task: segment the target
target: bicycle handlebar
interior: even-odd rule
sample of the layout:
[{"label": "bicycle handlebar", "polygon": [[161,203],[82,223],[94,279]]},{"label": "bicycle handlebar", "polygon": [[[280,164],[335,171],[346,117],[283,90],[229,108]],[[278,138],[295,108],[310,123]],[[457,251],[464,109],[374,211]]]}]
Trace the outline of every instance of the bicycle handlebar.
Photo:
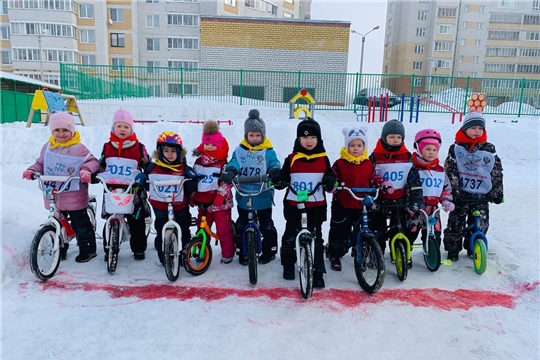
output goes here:
[{"label": "bicycle handlebar", "polygon": [[125,191],[126,192],[130,192],[132,188],[132,187],[135,183],[135,180],[130,181],[126,183],[123,182],[111,183],[106,182],[112,180],[110,179],[105,179],[98,175],[94,178],[97,180],[102,184],[105,192],[109,193],[113,192],[109,190],[107,185],[117,186],[122,185],[128,185],[128,186]]},{"label": "bicycle handlebar", "polygon": [[40,190],[45,193],[46,193],[48,189],[44,189],[43,182],[60,182],[62,183],[59,187],[55,192],[55,194],[59,194],[67,190],[69,185],[72,180],[78,180],[81,178],[77,176],[65,176],[47,175],[43,175],[37,172],[32,175],[32,178],[37,179],[39,184]]},{"label": "bicycle handlebar", "polygon": [[[164,180],[156,180],[154,181],[150,180],[146,181],[151,184],[155,191],[157,195],[163,199],[168,199],[166,198],[172,197],[173,198],[177,196],[181,193],[183,189],[183,185],[185,181],[190,181],[193,179],[187,178],[182,178],[184,179]],[[175,185],[179,185],[177,191],[175,192],[167,193],[167,195],[163,195],[163,194],[158,188],[158,186],[173,186]]]},{"label": "bicycle handlebar", "polygon": [[269,179],[267,175],[265,174],[266,175],[248,176],[244,176],[238,177],[237,175],[234,179],[233,177],[233,182],[237,182],[238,184],[243,183],[241,184],[256,183],[266,183]]},{"label": "bicycle handlebar", "polygon": [[[376,200],[379,196],[380,188],[349,188],[345,186],[339,186],[335,189],[340,190],[344,190],[348,192],[355,200],[362,201],[362,202],[369,196],[375,195],[372,200]],[[359,197],[355,195],[355,191],[357,193],[367,193],[370,194],[363,197]]]}]

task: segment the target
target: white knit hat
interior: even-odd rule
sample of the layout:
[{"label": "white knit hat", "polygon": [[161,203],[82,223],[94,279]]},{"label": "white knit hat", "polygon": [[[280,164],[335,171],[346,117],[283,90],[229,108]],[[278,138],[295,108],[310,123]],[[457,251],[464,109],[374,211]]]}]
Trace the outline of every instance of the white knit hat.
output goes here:
[{"label": "white knit hat", "polygon": [[480,126],[485,129],[486,125],[486,122],[484,117],[482,113],[477,111],[469,111],[465,116],[463,121],[462,130],[464,131],[473,126]]},{"label": "white knit hat", "polygon": [[364,145],[364,147],[367,147],[367,129],[362,127],[347,127],[342,129],[342,131],[345,138],[344,139],[345,148],[348,148],[349,144],[352,140],[359,139],[363,141]]}]

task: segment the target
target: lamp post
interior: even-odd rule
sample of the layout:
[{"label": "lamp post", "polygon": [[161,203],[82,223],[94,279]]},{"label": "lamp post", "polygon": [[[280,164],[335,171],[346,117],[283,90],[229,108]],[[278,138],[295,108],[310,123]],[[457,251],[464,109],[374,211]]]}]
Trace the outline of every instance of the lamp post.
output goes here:
[{"label": "lamp post", "polygon": [[433,82],[432,77],[432,71],[434,67],[434,72],[436,72],[437,66],[437,62],[432,58],[427,58],[427,60],[430,60],[430,68],[428,80],[429,81],[428,86],[428,90],[431,94],[431,86]]},{"label": "lamp post", "polygon": [[42,47],[42,38],[41,40],[42,33],[46,33],[43,31],[39,31],[38,36],[39,57],[40,71],[40,80],[43,81],[44,81],[43,60],[41,59],[43,58]]},{"label": "lamp post", "polygon": [[356,31],[351,29],[350,32],[356,34],[360,35],[362,38],[361,54],[360,63],[360,67],[359,71],[361,75],[362,74],[363,68],[364,47],[365,43],[365,39],[368,34],[380,28],[379,24],[365,34],[364,35]]}]

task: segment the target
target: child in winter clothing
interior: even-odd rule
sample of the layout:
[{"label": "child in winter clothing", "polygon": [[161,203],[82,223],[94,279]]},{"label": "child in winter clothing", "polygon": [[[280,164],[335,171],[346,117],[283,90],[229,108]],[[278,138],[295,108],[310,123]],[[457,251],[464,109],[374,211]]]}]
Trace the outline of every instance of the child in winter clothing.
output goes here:
[{"label": "child in winter clothing", "polygon": [[[342,129],[345,139],[345,145],[340,152],[340,158],[334,162],[332,169],[335,173],[338,184],[351,188],[358,187],[368,188],[371,187],[379,187],[385,183],[376,173],[373,163],[368,159],[367,138],[367,129],[356,127]],[[334,192],[331,208],[331,220],[329,233],[328,254],[332,270],[341,271],[341,262],[340,258],[348,252],[347,240],[351,233],[352,227],[357,220],[362,214],[362,204],[345,191]]]},{"label": "child in winter clothing", "polygon": [[[114,113],[112,128],[109,142],[104,144],[100,160],[100,167],[98,171],[107,173],[107,176],[114,179],[132,181],[135,177],[134,170],[144,171],[149,159],[145,146],[139,142],[136,135],[133,130],[133,117],[127,110],[119,110]],[[145,252],[147,247],[146,228],[145,218],[150,217],[150,211],[147,200],[146,191],[142,186],[135,186],[132,188],[135,195],[134,202],[134,210],[132,214],[126,216],[130,231],[130,245],[136,260],[143,260],[145,257]],[[108,252],[106,248],[105,235],[103,242],[105,254],[105,261],[108,256]],[[104,209],[102,213],[102,218],[106,218],[111,214],[106,214]]]},{"label": "child in winter clothing", "polygon": [[193,199],[194,204],[198,206],[198,223],[200,223],[205,207],[206,209],[206,220],[210,227],[215,221],[217,235],[218,235],[222,253],[221,263],[227,264],[232,262],[235,252],[232,213],[233,202],[231,190],[232,186],[224,182],[213,176],[213,174],[220,174],[224,169],[227,163],[229,148],[227,141],[219,131],[219,124],[212,120],[204,122],[202,138],[200,144],[193,152],[193,156],[197,157],[193,167],[195,173],[205,177],[198,184]]},{"label": "child in winter clothing", "polygon": [[[319,124],[309,117],[299,123],[297,129],[297,134],[292,153],[285,159],[283,167],[278,175],[274,176],[272,180],[278,189],[281,182],[285,182],[292,186],[302,183],[308,184],[306,189],[312,189],[321,181],[327,192],[331,192],[335,189],[336,178],[325,151]],[[318,288],[325,288],[323,273],[326,273],[323,256],[324,249],[322,235],[322,223],[327,219],[327,206],[325,194],[319,189],[305,204],[307,212],[308,229],[315,236],[313,287]],[[297,206],[297,198],[288,188],[283,203],[283,209],[286,226],[282,239],[281,254],[281,263],[283,267],[283,278],[287,280],[294,280],[295,276],[294,266],[296,262],[295,239],[301,228],[301,213]]]},{"label": "child in winter clothing", "polygon": [[[151,184],[146,184],[146,176],[151,181],[173,180],[176,178],[192,178],[194,174],[192,169],[186,165],[186,161],[185,157],[187,152],[183,146],[182,138],[174,132],[163,132],[157,137],[156,148],[152,155],[153,162],[149,163],[146,168],[144,174],[137,175],[137,182],[147,188],[149,187],[149,199],[154,211],[155,219],[154,226],[157,234],[154,241],[154,245],[157,252],[160,263],[164,265],[164,259],[162,241],[162,230],[168,219],[167,203],[156,193],[154,188]],[[189,209],[189,196],[196,188],[196,181],[185,181],[183,185],[183,191],[173,199],[173,208],[175,221],[179,224],[181,231],[182,246],[185,246],[191,237],[190,233],[191,217]],[[176,186],[173,186],[171,191],[177,192]]]},{"label": "child in winter clothing", "polygon": [[468,256],[472,255],[468,237],[464,242],[462,230],[466,220],[469,225],[475,220],[471,212],[478,209],[481,214],[481,222],[480,226],[483,233],[487,233],[489,225],[489,200],[499,205],[503,200],[503,170],[500,158],[496,154],[495,146],[487,141],[486,123],[483,114],[474,110],[466,114],[462,127],[456,132],[455,143],[450,146],[444,168],[452,186],[455,209],[450,213],[447,227],[444,232],[444,243],[445,249],[448,253],[448,259],[454,261],[459,260],[459,253],[463,247],[467,250]]},{"label": "child in winter clothing", "polygon": [[384,253],[386,246],[386,239],[394,236],[394,234],[388,234],[387,217],[389,213],[391,217],[390,226],[394,226],[400,220],[404,234],[408,237],[405,216],[397,217],[396,211],[390,208],[384,209],[385,205],[408,205],[408,212],[415,213],[423,206],[423,198],[421,181],[418,171],[412,164],[412,155],[407,149],[404,142],[405,136],[405,130],[403,124],[397,120],[389,120],[383,127],[381,135],[372,154],[370,156],[370,160],[374,163],[376,174],[392,185],[392,190],[379,194],[381,211],[372,215],[372,227],[376,234],[380,246]]},{"label": "child in winter clothing", "polygon": [[[279,173],[280,164],[272,144],[266,135],[265,124],[257,109],[251,109],[244,124],[244,138],[234,152],[231,160],[227,166],[226,171],[221,177],[229,183],[235,176],[252,176],[268,174],[270,177]],[[266,189],[252,199],[252,205],[258,219],[262,236],[262,253],[257,261],[262,264],[268,263],[275,259],[277,251],[277,232],[272,219],[272,212],[274,189]],[[236,236],[235,241],[237,250],[239,254],[239,262],[243,265],[249,265],[246,256],[241,254],[242,234],[248,222],[247,197],[243,197],[236,193],[238,216],[236,223]],[[261,184],[241,184],[240,187],[243,192],[254,192],[259,190]]]},{"label": "child in winter clothing", "polygon": [[[48,142],[44,145],[36,162],[23,173],[23,179],[32,180],[32,175],[36,172],[46,175],[70,176],[80,176],[80,181],[71,180],[68,190],[56,196],[56,205],[63,215],[69,218],[73,229],[76,235],[79,248],[79,255],[75,258],[75,262],[87,262],[96,256],[96,248],[95,233],[87,212],[88,200],[88,184],[91,180],[91,174],[97,170],[99,165],[98,161],[80,141],[80,134],[76,130],[73,116],[66,112],[56,112],[49,118],[49,128],[52,134]],[[66,243],[60,250],[61,260],[66,260],[69,243]],[[54,183],[47,185],[52,189],[61,185]],[[49,207],[48,200],[44,206]]]},{"label": "child in winter clothing", "polygon": [[[413,164],[418,169],[420,177],[424,199],[424,210],[428,215],[432,215],[437,208],[437,204],[441,203],[443,211],[450,212],[455,208],[452,202],[452,190],[450,182],[444,171],[444,169],[439,163],[438,154],[442,141],[440,133],[433,129],[425,129],[418,132],[415,137],[414,147],[416,151],[412,155]],[[425,217],[420,212],[408,217],[407,224],[409,231],[408,238],[412,246],[425,222]],[[435,229],[436,238],[439,246],[441,241],[441,235],[440,212],[435,215],[436,220]],[[422,229],[422,241],[426,241],[427,229]]]}]

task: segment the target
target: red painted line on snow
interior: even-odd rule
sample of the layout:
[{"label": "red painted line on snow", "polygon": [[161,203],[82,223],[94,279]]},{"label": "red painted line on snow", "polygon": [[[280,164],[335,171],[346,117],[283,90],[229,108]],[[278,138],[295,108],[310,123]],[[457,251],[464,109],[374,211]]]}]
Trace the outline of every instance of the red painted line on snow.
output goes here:
[{"label": "red painted line on snow", "polygon": [[[417,307],[429,307],[444,310],[468,310],[472,308],[496,307],[515,308],[518,299],[527,292],[533,291],[540,285],[540,281],[514,286],[515,294],[511,294],[493,291],[460,289],[455,290],[429,289],[384,289],[373,295],[369,295],[360,290],[341,290],[335,289],[315,290],[309,302],[318,303],[322,300],[324,304],[333,304],[348,308],[358,307],[363,304],[374,304],[392,301]],[[299,289],[295,288],[270,288],[240,289],[216,287],[195,287],[167,284],[159,284],[120,286],[109,284],[64,282],[53,280],[42,284],[44,290],[73,291],[84,291],[88,292],[101,291],[107,292],[113,298],[132,298],[140,301],[160,299],[166,299],[183,301],[195,299],[206,301],[218,301],[229,297],[250,298],[265,298],[271,300],[290,300],[298,302],[303,302]]]}]

